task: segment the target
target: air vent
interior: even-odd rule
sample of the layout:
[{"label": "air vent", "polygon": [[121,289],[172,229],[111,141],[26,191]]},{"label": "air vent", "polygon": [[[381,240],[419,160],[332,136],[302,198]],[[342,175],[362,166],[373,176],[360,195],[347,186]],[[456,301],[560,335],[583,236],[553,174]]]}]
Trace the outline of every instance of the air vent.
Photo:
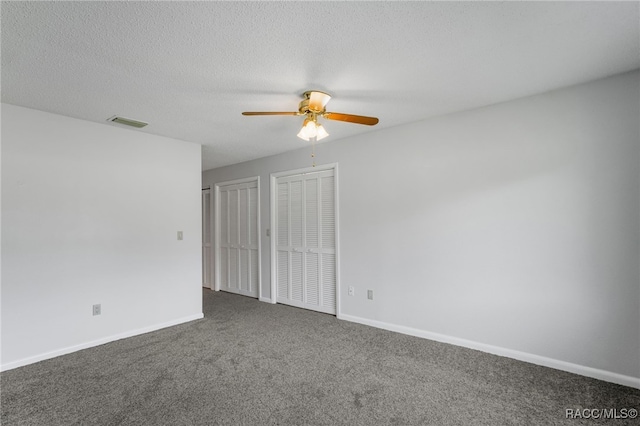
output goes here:
[{"label": "air vent", "polygon": [[117,116],[115,116],[110,118],[107,120],[116,123],[134,127],[136,128],[140,128],[144,127],[148,125],[148,123],[143,122],[131,119],[121,117]]}]

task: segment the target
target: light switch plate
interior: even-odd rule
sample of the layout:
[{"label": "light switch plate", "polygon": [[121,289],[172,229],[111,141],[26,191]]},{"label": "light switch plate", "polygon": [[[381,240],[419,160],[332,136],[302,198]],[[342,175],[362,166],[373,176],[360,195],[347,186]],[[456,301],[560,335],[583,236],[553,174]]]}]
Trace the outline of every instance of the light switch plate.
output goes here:
[{"label": "light switch plate", "polygon": [[183,231],[177,231],[177,240],[183,240]]}]

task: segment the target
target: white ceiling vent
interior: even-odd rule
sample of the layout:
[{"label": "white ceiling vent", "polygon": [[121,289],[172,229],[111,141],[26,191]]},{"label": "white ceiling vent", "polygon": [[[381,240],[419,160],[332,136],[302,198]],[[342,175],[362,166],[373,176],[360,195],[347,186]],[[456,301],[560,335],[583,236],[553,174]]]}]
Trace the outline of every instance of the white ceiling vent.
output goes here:
[{"label": "white ceiling vent", "polygon": [[110,117],[107,121],[134,127],[139,128],[145,127],[149,124],[147,123],[131,119],[118,116],[112,116],[114,117]]}]

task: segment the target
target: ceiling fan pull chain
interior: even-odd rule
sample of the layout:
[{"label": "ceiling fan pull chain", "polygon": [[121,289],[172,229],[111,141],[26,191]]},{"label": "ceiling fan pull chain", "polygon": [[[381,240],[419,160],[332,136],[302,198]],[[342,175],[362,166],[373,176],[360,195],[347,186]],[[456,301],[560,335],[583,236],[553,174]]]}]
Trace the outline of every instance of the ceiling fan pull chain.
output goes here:
[{"label": "ceiling fan pull chain", "polygon": [[312,149],[311,158],[313,159],[312,163],[312,167],[316,167],[315,158],[315,143],[317,138],[316,137],[312,137],[311,139],[310,137]]}]

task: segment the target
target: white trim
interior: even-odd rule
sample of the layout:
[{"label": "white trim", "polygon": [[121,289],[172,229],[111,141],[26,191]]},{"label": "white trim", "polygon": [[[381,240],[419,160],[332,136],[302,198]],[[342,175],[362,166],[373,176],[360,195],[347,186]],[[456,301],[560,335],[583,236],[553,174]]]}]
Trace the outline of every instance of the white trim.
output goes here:
[{"label": "white trim", "polygon": [[261,223],[261,208],[262,210],[261,201],[261,183],[260,176],[256,176],[257,186],[257,223],[257,231],[258,238],[257,242],[258,246],[258,286],[258,300],[263,297],[262,294],[262,247],[261,242],[262,238]]},{"label": "white trim", "polygon": [[210,203],[209,208],[209,215],[210,213],[209,223],[211,248],[210,259],[210,272],[211,278],[209,290],[215,290],[215,268],[216,267],[215,260],[215,222],[214,218],[215,210],[214,212],[215,202],[215,191],[211,187],[209,188],[210,194],[209,199]]},{"label": "white trim", "polygon": [[539,365],[622,385],[640,389],[640,378],[629,376],[559,360],[519,351],[486,344],[413,328],[350,315],[342,314],[339,319],[413,336],[464,347]]},{"label": "white trim", "polygon": [[213,291],[220,291],[220,243],[219,239],[220,231],[220,216],[219,212],[220,206],[220,189],[218,183],[214,187],[214,234],[214,251],[213,274],[214,281],[213,282]]},{"label": "white trim", "polygon": [[340,305],[341,298],[340,285],[340,237],[339,210],[339,188],[338,181],[339,183],[338,170],[338,163],[334,163],[333,167],[334,175],[334,209],[335,231],[335,257],[336,303],[335,310],[336,308],[336,317],[340,318],[341,314]]},{"label": "white trim", "polygon": [[214,186],[223,186],[240,184],[254,182],[254,181],[259,182],[259,176],[251,176],[253,177],[249,177],[232,180],[215,183],[214,182]]},{"label": "white trim", "polygon": [[334,170],[338,167],[338,163],[330,163],[326,164],[320,165],[313,167],[309,167],[292,170],[271,173],[271,177],[276,178],[286,176],[302,175],[311,173],[325,171],[330,170]]},{"label": "white trim", "polygon": [[275,299],[268,298],[264,297],[259,297],[259,301],[268,303],[275,304]]},{"label": "white trim", "polygon": [[165,328],[204,318],[204,313],[200,313],[167,322],[153,325],[102,338],[88,342],[29,357],[19,360],[0,365],[0,371],[5,371],[13,369],[74,352],[85,349],[101,345],[115,341],[151,332]]},{"label": "white trim", "polygon": [[[203,267],[202,287],[209,289],[213,289],[213,278],[214,280],[213,271],[214,256],[213,231],[213,197],[214,195],[210,188],[204,189],[202,191],[202,202],[203,206],[202,211],[203,218],[202,216],[203,239],[202,244],[203,260],[202,258]],[[209,259],[205,259],[204,254],[205,250],[204,231],[206,229],[205,222],[209,224],[208,228],[211,235],[209,235]],[[208,217],[204,217],[204,202],[206,194],[209,194]],[[209,276],[205,276],[204,272],[207,268],[203,266],[208,262]],[[207,278],[208,280],[208,286],[207,283]]]},{"label": "white trim", "polygon": [[220,263],[220,243],[219,239],[220,231],[220,186],[226,186],[247,183],[256,182],[257,188],[257,233],[258,237],[257,241],[258,249],[258,299],[262,299],[262,247],[261,242],[262,238],[261,223],[261,185],[260,176],[254,176],[252,177],[243,178],[228,181],[220,182],[214,184],[214,197],[215,203],[213,211],[214,213],[214,267],[214,291],[220,291],[220,272],[218,266]]},{"label": "white trim", "polygon": [[275,265],[276,259],[276,242],[274,236],[276,221],[275,215],[276,213],[275,199],[276,189],[276,179],[277,177],[273,172],[270,177],[270,253],[270,270],[271,268],[270,292],[272,303],[276,303],[276,290],[277,292],[276,283],[277,278],[276,275],[276,269]]},{"label": "white trim", "polygon": [[276,285],[277,281],[276,272],[276,242],[274,236],[274,230],[276,226],[276,202],[275,198],[276,194],[276,182],[277,178],[289,176],[308,174],[330,170],[333,170],[334,180],[335,238],[335,252],[336,264],[335,268],[336,278],[336,317],[341,319],[340,302],[340,264],[339,260],[340,256],[339,247],[339,206],[338,162],[315,166],[285,171],[275,172],[270,174],[270,225],[271,234],[270,241],[271,287],[271,295],[272,303],[276,303],[277,297],[277,290]]}]

